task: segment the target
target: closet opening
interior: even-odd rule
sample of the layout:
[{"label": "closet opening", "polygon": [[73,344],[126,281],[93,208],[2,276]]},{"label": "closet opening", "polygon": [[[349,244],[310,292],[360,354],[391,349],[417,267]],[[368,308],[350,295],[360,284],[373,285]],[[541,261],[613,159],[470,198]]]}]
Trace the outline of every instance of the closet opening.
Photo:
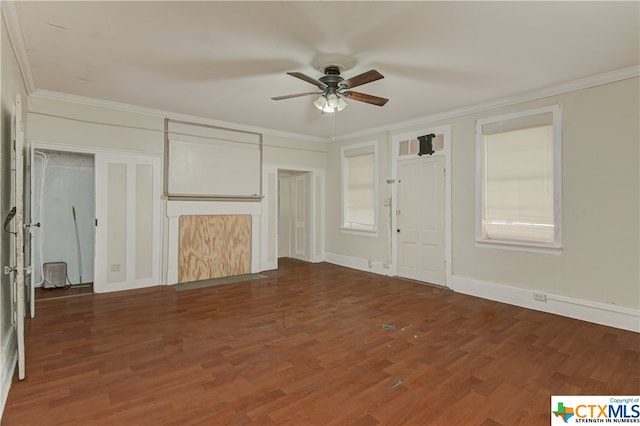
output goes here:
[{"label": "closet opening", "polygon": [[95,235],[95,159],[93,154],[34,148],[31,167],[31,223],[36,224],[33,228],[32,243],[33,261],[32,278],[35,300],[57,297],[65,297],[93,292]]}]

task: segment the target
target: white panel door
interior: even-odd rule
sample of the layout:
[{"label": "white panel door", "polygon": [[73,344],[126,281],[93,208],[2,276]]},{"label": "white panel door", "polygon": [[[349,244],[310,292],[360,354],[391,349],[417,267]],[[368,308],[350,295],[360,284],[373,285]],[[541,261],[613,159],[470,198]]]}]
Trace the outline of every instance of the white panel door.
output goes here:
[{"label": "white panel door", "polygon": [[445,193],[444,156],[434,156],[398,161],[397,186],[398,190],[397,197],[397,272],[399,276],[439,285],[445,285]]},{"label": "white panel door", "polygon": [[293,200],[295,223],[294,227],[295,249],[295,254],[300,257],[306,257],[306,190],[306,175],[297,175],[294,179],[294,195]]},{"label": "white panel door", "polygon": [[98,153],[95,158],[96,206],[96,221],[94,291],[99,293],[147,287],[160,284],[161,192],[160,157],[131,154],[114,154]]},{"label": "white panel door", "polygon": [[7,217],[7,221],[13,221],[14,226],[11,232],[15,239],[12,245],[14,250],[13,259],[14,266],[11,268],[15,293],[15,329],[17,341],[18,369],[18,377],[20,381],[26,377],[25,364],[25,349],[24,332],[26,303],[25,292],[25,270],[24,247],[24,222],[23,218],[24,206],[24,131],[22,115],[22,100],[20,95],[16,95],[14,115],[14,120],[12,124],[14,140],[11,166],[12,172],[13,200],[15,204],[14,218]]},{"label": "white panel door", "polygon": [[35,318],[35,277],[34,254],[35,250],[34,243],[35,241],[34,234],[41,224],[33,222],[34,216],[34,150],[32,146],[27,152],[25,156],[27,169],[25,174],[24,195],[24,200],[25,204],[24,213],[25,233],[24,237],[25,249],[25,267],[29,272],[25,277],[25,290],[27,295],[29,308],[29,314],[31,318]]}]

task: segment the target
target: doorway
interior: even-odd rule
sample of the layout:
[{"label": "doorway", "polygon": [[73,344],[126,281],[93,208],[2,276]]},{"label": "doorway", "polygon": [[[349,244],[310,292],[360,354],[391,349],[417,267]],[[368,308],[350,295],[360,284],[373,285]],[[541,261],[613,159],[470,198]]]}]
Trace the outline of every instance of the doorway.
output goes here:
[{"label": "doorway", "polygon": [[33,288],[35,299],[65,296],[92,292],[95,242],[95,161],[94,154],[35,148],[31,163],[31,222],[36,225],[33,228],[32,250],[33,254]]},{"label": "doorway", "polygon": [[[451,166],[451,126],[441,126],[420,131],[395,135],[392,140],[393,154],[392,172],[395,179],[393,189],[392,244],[394,275],[434,285],[447,286],[447,279],[452,276],[451,253],[451,183],[446,174]],[[421,145],[427,135],[428,147]]]}]

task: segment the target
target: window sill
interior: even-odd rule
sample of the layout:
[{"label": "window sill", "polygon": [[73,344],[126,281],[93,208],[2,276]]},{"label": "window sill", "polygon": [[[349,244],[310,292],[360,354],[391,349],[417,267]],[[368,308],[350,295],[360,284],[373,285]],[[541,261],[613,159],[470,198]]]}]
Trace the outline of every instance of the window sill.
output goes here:
[{"label": "window sill", "polygon": [[526,252],[547,254],[556,255],[561,255],[563,250],[561,245],[554,245],[540,244],[524,242],[501,240],[476,240],[476,246],[482,248],[492,248],[496,249]]},{"label": "window sill", "polygon": [[378,237],[378,233],[377,229],[371,230],[365,230],[353,228],[343,227],[340,228],[341,233],[355,235],[357,235],[365,237]]}]

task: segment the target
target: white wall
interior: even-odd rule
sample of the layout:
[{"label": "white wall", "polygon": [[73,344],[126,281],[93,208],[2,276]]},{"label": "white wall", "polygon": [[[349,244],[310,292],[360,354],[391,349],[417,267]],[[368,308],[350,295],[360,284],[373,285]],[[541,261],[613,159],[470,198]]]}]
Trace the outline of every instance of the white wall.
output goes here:
[{"label": "white wall", "polygon": [[[11,124],[14,105],[17,93],[21,95],[24,109],[23,117],[26,116],[27,99],[25,85],[13,50],[6,29],[4,20],[0,18],[0,80],[0,181],[1,188],[0,205],[0,214],[2,222],[13,205],[10,168],[12,139],[11,132]],[[12,275],[0,274],[0,413],[2,413],[11,382],[16,361],[16,344],[14,327],[11,319],[12,315],[12,303],[11,299]],[[1,231],[0,236],[0,261],[2,265],[11,265],[11,242],[12,235]]]},{"label": "white wall", "polygon": [[[640,303],[639,177],[639,78],[632,78],[576,91],[444,120],[433,121],[393,131],[392,135],[408,132],[427,126],[452,125],[452,191],[452,274],[449,285],[455,290],[529,307],[636,330],[640,329],[638,314]],[[559,255],[478,247],[475,242],[475,125],[477,119],[559,103],[563,114],[563,250]],[[339,253],[347,258],[383,259],[388,241],[384,235],[375,238],[353,237],[339,232],[340,181],[339,176],[339,150],[342,145],[370,139],[366,138],[332,143],[329,148],[327,218],[327,252]],[[545,293],[549,298],[548,302],[533,302],[533,292]],[[381,176],[380,204],[388,194]],[[391,161],[388,155],[380,161]]]},{"label": "white wall", "polygon": [[[378,271],[382,269],[382,265],[391,263],[389,225],[389,207],[384,205],[386,200],[391,197],[392,187],[386,181],[391,178],[390,141],[385,132],[374,135],[341,141],[337,141],[329,145],[327,165],[327,199],[326,206],[327,228],[327,245],[326,249],[329,260],[335,260],[339,262],[349,264],[349,258],[364,259],[368,269]],[[341,231],[341,147],[366,142],[376,141],[378,145],[378,186],[379,190],[378,203],[378,229],[377,236],[357,235]],[[390,273],[390,269],[385,271]]]},{"label": "white wall", "polygon": [[[29,126],[27,130],[27,139],[46,144],[51,147],[71,145],[89,150],[94,149],[105,149],[157,154],[162,154],[164,149],[164,122],[162,117],[148,115],[141,108],[137,113],[135,106],[125,110],[113,109],[106,104],[102,107],[93,100],[91,105],[76,102],[76,98],[61,96],[57,100],[51,97],[31,96],[29,107]],[[310,172],[314,180],[319,177],[324,183],[324,172],[326,165],[326,144],[318,142],[270,134],[263,134],[263,165],[262,182],[264,199],[257,205],[249,208],[259,218],[256,230],[258,234],[257,249],[253,254],[257,265],[254,269],[264,270],[272,268],[276,261],[277,243],[277,170],[286,169]],[[172,272],[168,278],[169,264],[174,265],[173,259],[167,259],[170,252],[172,257],[175,253],[167,247],[171,232],[169,222],[165,217],[163,228],[163,282],[175,282]],[[324,241],[323,227],[320,216],[313,225],[315,241]],[[320,191],[313,191],[317,207],[321,202],[323,184]],[[213,203],[209,211],[220,211]],[[315,260],[323,253],[316,253]],[[202,207],[199,201],[198,208]]]},{"label": "white wall", "polygon": [[30,96],[29,101],[29,125],[26,132],[26,138],[32,141],[83,146],[94,148],[105,148],[117,150],[126,150],[147,153],[162,154],[164,145],[164,122],[162,118],[131,112],[123,111],[40,97]]},{"label": "white wall", "polygon": [[[638,258],[638,149],[639,85],[635,78],[510,107],[458,118],[453,121],[453,269],[455,275],[522,288],[532,289],[575,298],[636,309],[640,308]],[[475,120],[487,116],[559,103],[563,114],[563,249],[561,255],[527,253],[477,247],[474,242],[475,158],[474,140]]]}]

